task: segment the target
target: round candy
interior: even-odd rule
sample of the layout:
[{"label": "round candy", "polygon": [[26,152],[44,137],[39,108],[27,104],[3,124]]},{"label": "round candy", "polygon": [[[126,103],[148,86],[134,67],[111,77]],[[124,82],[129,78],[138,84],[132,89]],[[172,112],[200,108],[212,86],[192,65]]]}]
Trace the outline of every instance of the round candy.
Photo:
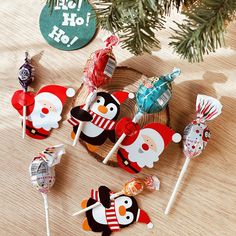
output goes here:
[{"label": "round candy", "polygon": [[41,154],[40,156],[36,157],[35,157],[30,166],[30,174],[32,183],[35,188],[42,193],[48,194],[49,190],[53,185],[55,181],[55,172],[54,168],[49,167],[47,162],[43,157]]}]

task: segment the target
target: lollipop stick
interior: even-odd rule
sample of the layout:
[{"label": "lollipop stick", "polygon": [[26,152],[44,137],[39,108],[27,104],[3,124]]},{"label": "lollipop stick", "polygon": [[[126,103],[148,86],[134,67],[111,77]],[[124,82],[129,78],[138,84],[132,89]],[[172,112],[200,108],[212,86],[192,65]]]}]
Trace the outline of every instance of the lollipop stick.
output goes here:
[{"label": "lollipop stick", "polygon": [[[84,107],[83,106],[83,110],[88,111],[89,107],[94,99],[96,94],[96,90],[95,90],[89,94],[86,100],[86,103]],[[78,141],[79,138],[84,125],[84,122],[80,121],[80,123],[79,123],[77,131],[74,139],[73,142],[72,146],[75,146]]]},{"label": "lollipop stick", "polygon": [[49,211],[48,202],[48,198],[47,194],[42,193],[42,194],[44,201],[45,212],[46,222],[47,236],[50,236],[50,232],[49,221]]},{"label": "lollipop stick", "polygon": [[[108,160],[109,160],[116,150],[125,138],[127,135],[124,133],[123,133],[113,147],[105,158],[104,157],[103,163],[106,164],[107,164]],[[138,112],[134,117],[132,121],[132,122],[137,123],[142,116],[143,114]]]},{"label": "lollipop stick", "polygon": [[[81,120],[80,122],[76,133],[76,135],[73,141],[73,145],[71,146],[75,146],[78,141],[80,135],[83,128],[84,124]],[[83,108],[83,110],[88,111],[89,105],[90,104],[86,104]]]},{"label": "lollipop stick", "polygon": [[[74,213],[72,216],[80,215],[81,214],[92,209],[97,207],[98,206],[102,204],[100,202],[96,202],[96,203],[79,211]],[[110,200],[113,200],[117,197],[123,194],[122,190],[121,192],[116,192],[118,193],[113,194],[110,196]]]},{"label": "lollipop stick", "polygon": [[174,202],[179,186],[181,182],[186,171],[190,161],[190,158],[188,157],[187,156],[185,162],[183,166],[180,174],[177,181],[171,196],[170,198],[167,206],[165,212],[166,216],[168,214]]},{"label": "lollipop stick", "polygon": [[90,210],[100,205],[101,203],[100,202],[96,202],[96,203],[79,211],[74,213],[72,216],[80,215],[81,214]]},{"label": "lollipop stick", "polygon": [[103,163],[106,164],[107,164],[108,161],[116,150],[120,145],[127,135],[124,133],[123,133],[115,144],[110,151],[106,157],[104,158]]},{"label": "lollipop stick", "polygon": [[22,127],[23,125],[22,130],[22,138],[24,139],[25,138],[26,128],[26,106],[23,106],[23,120]]}]

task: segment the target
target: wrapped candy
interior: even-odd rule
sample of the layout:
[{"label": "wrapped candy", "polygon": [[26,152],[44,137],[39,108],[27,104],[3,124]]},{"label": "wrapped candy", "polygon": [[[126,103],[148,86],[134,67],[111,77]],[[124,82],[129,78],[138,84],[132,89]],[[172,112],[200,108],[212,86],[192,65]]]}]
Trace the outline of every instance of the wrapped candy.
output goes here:
[{"label": "wrapped candy", "polygon": [[206,122],[211,120],[215,118],[221,114],[222,106],[218,100],[208,96],[202,95],[198,95],[196,103],[196,112],[197,116],[195,120],[193,120],[190,124],[185,127],[183,138],[183,151],[186,159],[184,164],[171,196],[165,211],[165,214],[168,214],[174,202],[175,197],[180,184],[183,177],[192,158],[195,158],[200,155],[205,148],[207,144],[210,137],[210,132],[206,123]]},{"label": "wrapped candy", "polygon": [[[134,178],[129,181],[125,183],[121,191],[118,192],[113,194],[110,196],[110,200],[113,200],[121,195],[134,196],[140,193],[144,190],[146,189],[153,190],[159,190],[160,186],[160,182],[158,178],[155,176],[147,176],[147,177],[143,179],[139,178]],[[84,209],[73,214],[73,216],[81,214],[98,206],[102,203],[98,202]]]},{"label": "wrapped candy", "polygon": [[[34,69],[32,65],[31,66],[28,52],[25,52],[25,62],[19,69],[19,73],[18,78],[19,82],[21,85],[23,90],[19,90],[14,93],[16,94],[17,92],[19,99],[19,101],[18,101],[22,106],[23,107],[22,116],[23,123],[22,124],[22,137],[25,138],[26,128],[26,118],[27,108],[33,105],[34,101],[34,93],[26,91],[28,90],[28,86],[33,82],[34,78]],[[12,101],[12,103],[15,103],[15,101]]]},{"label": "wrapped candy", "polygon": [[[176,77],[180,75],[180,69],[174,68],[172,73],[159,77],[161,78],[155,77],[149,78],[140,85],[136,94],[136,99],[138,110],[133,119],[132,122],[137,123],[145,113],[151,114],[162,111],[166,107],[172,96],[171,83]],[[116,150],[120,145],[127,135],[126,130],[120,137],[103,161],[104,164],[106,164]]]},{"label": "wrapped candy", "polygon": [[[111,79],[116,67],[116,60],[114,55],[112,51],[112,47],[118,44],[119,40],[116,36],[113,35],[111,36],[105,40],[106,46],[106,48],[95,51],[90,57],[87,62],[84,70],[83,81],[88,88],[89,94],[86,100],[85,105],[82,110],[88,111],[89,107],[96,97],[97,93],[97,89],[106,83]],[[80,122],[73,142],[73,146],[75,146],[80,136],[81,132],[83,128],[83,122]]]},{"label": "wrapped candy", "polygon": [[60,163],[61,157],[65,153],[65,149],[63,144],[62,144],[60,145],[59,145],[47,148],[41,153],[36,157],[35,157],[30,165],[29,170],[30,175],[33,187],[35,188],[42,194],[44,201],[46,220],[47,236],[50,236],[49,218],[48,197],[48,193],[51,187],[54,185],[55,181],[55,165],[59,163]]}]

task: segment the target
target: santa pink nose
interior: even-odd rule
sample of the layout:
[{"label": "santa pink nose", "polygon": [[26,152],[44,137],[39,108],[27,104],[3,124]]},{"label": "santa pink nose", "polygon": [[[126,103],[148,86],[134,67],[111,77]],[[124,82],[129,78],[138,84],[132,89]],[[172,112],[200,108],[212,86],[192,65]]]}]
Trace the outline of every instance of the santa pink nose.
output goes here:
[{"label": "santa pink nose", "polygon": [[147,151],[149,148],[148,144],[144,143],[142,145],[143,150]]},{"label": "santa pink nose", "polygon": [[46,114],[50,113],[49,112],[48,108],[44,108],[46,107],[42,108],[42,113]]}]

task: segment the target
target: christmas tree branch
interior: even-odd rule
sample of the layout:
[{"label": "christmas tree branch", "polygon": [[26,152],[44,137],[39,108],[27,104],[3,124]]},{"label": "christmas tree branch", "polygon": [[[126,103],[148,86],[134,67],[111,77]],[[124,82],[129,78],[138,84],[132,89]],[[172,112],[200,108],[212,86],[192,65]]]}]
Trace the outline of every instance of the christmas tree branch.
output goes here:
[{"label": "christmas tree branch", "polygon": [[174,49],[182,58],[187,59],[191,62],[198,62],[203,61],[203,55],[213,52],[224,44],[224,34],[226,30],[227,24],[234,19],[236,10],[236,0],[201,0],[203,1],[198,1],[190,8],[183,13],[188,17],[182,24],[176,23],[179,29],[173,29],[175,34],[170,38],[174,40],[169,44],[174,47]]},{"label": "christmas tree branch", "polygon": [[158,4],[156,0],[128,0],[130,1],[118,0],[113,1],[105,0],[98,1],[93,1],[98,21],[103,29],[107,30],[118,35],[121,39],[121,46],[128,49],[132,54],[139,55],[145,52],[151,53],[151,49],[154,47],[160,47],[160,42],[155,36],[154,32],[164,28],[164,10],[162,5]]}]

